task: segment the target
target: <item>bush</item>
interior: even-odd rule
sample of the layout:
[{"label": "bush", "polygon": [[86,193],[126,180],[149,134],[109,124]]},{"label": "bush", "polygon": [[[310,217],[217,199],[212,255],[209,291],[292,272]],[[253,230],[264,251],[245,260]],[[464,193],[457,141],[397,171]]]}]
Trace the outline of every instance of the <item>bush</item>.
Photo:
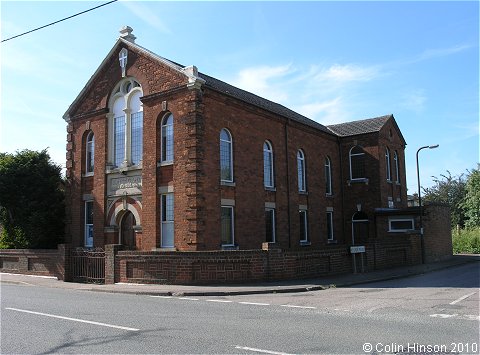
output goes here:
[{"label": "bush", "polygon": [[57,244],[62,242],[64,234],[64,219],[65,215],[64,198],[64,183],[61,176],[61,167],[52,162],[47,151],[36,152],[29,150],[23,150],[14,154],[6,153],[0,153],[0,222],[2,229],[0,236],[0,245],[5,248],[34,248],[39,249],[56,248]]},{"label": "bush", "polygon": [[452,232],[453,254],[457,254],[461,253],[476,254],[480,254],[480,227],[469,229],[454,229]]},{"label": "bush", "polygon": [[0,236],[0,249],[27,249],[29,246],[29,242],[21,229],[17,227],[13,227],[8,234],[6,229],[2,229]]}]

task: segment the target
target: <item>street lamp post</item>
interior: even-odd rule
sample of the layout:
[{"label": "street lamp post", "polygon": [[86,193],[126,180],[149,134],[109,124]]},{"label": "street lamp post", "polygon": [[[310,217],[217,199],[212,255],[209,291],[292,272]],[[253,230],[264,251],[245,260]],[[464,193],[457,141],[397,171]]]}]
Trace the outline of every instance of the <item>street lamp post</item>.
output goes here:
[{"label": "street lamp post", "polygon": [[416,155],[417,172],[418,192],[418,198],[420,214],[420,221],[419,219],[420,225],[420,234],[421,250],[422,264],[425,264],[425,244],[424,240],[423,223],[423,208],[421,198],[421,187],[420,183],[419,162],[419,152],[423,149],[434,149],[439,147],[439,144],[435,144],[437,145],[425,146],[421,147],[417,150]]}]

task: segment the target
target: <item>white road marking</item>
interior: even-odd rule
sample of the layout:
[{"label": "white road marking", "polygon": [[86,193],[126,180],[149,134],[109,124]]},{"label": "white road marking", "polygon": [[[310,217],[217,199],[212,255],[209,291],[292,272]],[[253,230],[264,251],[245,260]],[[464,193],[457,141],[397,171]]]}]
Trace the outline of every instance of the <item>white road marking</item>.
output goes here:
[{"label": "white road marking", "polygon": [[290,355],[290,354],[282,352],[279,352],[267,350],[255,348],[238,346],[235,346],[236,349],[245,350],[250,351],[263,353],[277,355]]},{"label": "white road marking", "polygon": [[20,309],[12,308],[5,308],[6,310],[10,310],[20,312],[32,314],[45,316],[48,317],[61,319],[90,324],[96,325],[113,328],[131,331],[139,331],[139,329],[109,324],[91,321],[80,319],[61,316],[50,314],[32,311]]},{"label": "white road marking", "polygon": [[155,298],[159,298],[168,299],[172,298],[172,296],[163,296],[157,295],[153,295],[149,297]]},{"label": "white road marking", "polygon": [[224,300],[210,299],[205,300],[208,302],[226,303],[232,303],[233,301],[228,300]]},{"label": "white road marking", "polygon": [[252,305],[261,305],[268,306],[271,304],[266,303],[262,303],[250,302],[237,302],[241,304]]},{"label": "white road marking", "polygon": [[186,300],[196,301],[200,300],[198,298],[182,297],[177,298],[179,299]]},{"label": "white road marking", "polygon": [[430,316],[430,317],[434,317],[446,319],[447,318],[451,318],[456,316],[459,314],[433,314],[431,315]]},{"label": "white road marking", "polygon": [[308,306],[302,306],[286,304],[284,305],[279,305],[282,307],[294,308],[311,309],[316,309],[316,307]]},{"label": "white road marking", "polygon": [[476,321],[480,321],[480,316],[476,315],[469,315],[449,314],[433,314],[429,316],[432,317],[433,317],[445,319],[453,318],[454,317],[458,319],[471,320]]},{"label": "white road marking", "polygon": [[470,293],[461,297],[450,303],[450,305],[454,305],[458,303],[475,294],[477,292],[473,292],[471,293]]}]

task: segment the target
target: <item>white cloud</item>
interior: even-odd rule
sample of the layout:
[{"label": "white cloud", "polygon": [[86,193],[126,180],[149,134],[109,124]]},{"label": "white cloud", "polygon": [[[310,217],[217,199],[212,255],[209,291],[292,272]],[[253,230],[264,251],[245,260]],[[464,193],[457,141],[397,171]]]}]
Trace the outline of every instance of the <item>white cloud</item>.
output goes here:
[{"label": "white cloud", "polygon": [[299,113],[316,121],[325,125],[335,124],[338,123],[345,122],[345,109],[344,104],[341,97],[337,97],[329,101],[314,102],[308,103],[301,105],[296,108]]},{"label": "white cloud", "polygon": [[131,1],[125,0],[127,1],[119,1],[123,5],[135,15],[148,24],[152,27],[160,31],[161,33],[170,34],[172,33],[168,26],[159,18],[153,10],[149,8],[145,5],[139,2],[135,1]]},{"label": "white cloud", "polygon": [[416,55],[409,58],[404,58],[391,62],[384,64],[384,67],[393,68],[394,70],[401,66],[413,64],[424,61],[437,58],[444,57],[462,52],[475,47],[475,45],[469,44],[460,44],[454,46],[442,48],[426,49],[421,53]]},{"label": "white cloud", "polygon": [[[382,76],[378,66],[363,66],[352,64],[324,66],[314,65],[304,68],[294,68],[292,64],[283,64],[285,65],[251,67],[242,69],[231,82],[234,85],[263,97],[274,101],[291,108],[307,117],[323,124],[334,124],[353,119],[349,108],[355,106],[353,90],[358,90],[358,86]],[[349,97],[348,103],[342,98]]]},{"label": "white cloud", "polygon": [[232,82],[234,85],[268,99],[278,102],[285,102],[288,98],[288,90],[284,90],[285,77],[293,72],[290,65],[284,65],[280,66],[266,66],[246,68],[240,71],[237,76]]},{"label": "white cloud", "polygon": [[448,56],[454,54],[458,53],[471,48],[473,47],[472,45],[462,44],[463,45],[458,45],[446,48],[427,49],[417,57],[417,61],[427,60],[433,58]]},{"label": "white cloud", "polygon": [[408,110],[413,111],[418,114],[419,113],[423,112],[427,98],[424,92],[425,91],[421,89],[417,89],[405,94],[401,103],[402,107]]},{"label": "white cloud", "polygon": [[379,69],[376,67],[364,67],[352,64],[343,65],[335,64],[328,68],[320,70],[315,76],[315,79],[323,81],[325,80],[333,82],[339,84],[345,84],[350,82],[361,81],[369,81],[374,79],[379,76]]}]

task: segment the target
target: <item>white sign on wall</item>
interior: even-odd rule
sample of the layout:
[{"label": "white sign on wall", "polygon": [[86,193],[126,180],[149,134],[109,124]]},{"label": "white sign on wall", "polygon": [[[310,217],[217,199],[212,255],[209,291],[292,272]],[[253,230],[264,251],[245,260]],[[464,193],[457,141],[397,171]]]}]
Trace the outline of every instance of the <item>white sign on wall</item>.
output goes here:
[{"label": "white sign on wall", "polygon": [[130,195],[135,194],[141,194],[142,188],[142,176],[140,175],[124,176],[115,176],[108,176],[108,193],[110,196],[115,195],[122,195],[126,193]]},{"label": "white sign on wall", "polygon": [[350,252],[351,254],[364,253],[365,251],[365,246],[351,246],[350,248]]}]

